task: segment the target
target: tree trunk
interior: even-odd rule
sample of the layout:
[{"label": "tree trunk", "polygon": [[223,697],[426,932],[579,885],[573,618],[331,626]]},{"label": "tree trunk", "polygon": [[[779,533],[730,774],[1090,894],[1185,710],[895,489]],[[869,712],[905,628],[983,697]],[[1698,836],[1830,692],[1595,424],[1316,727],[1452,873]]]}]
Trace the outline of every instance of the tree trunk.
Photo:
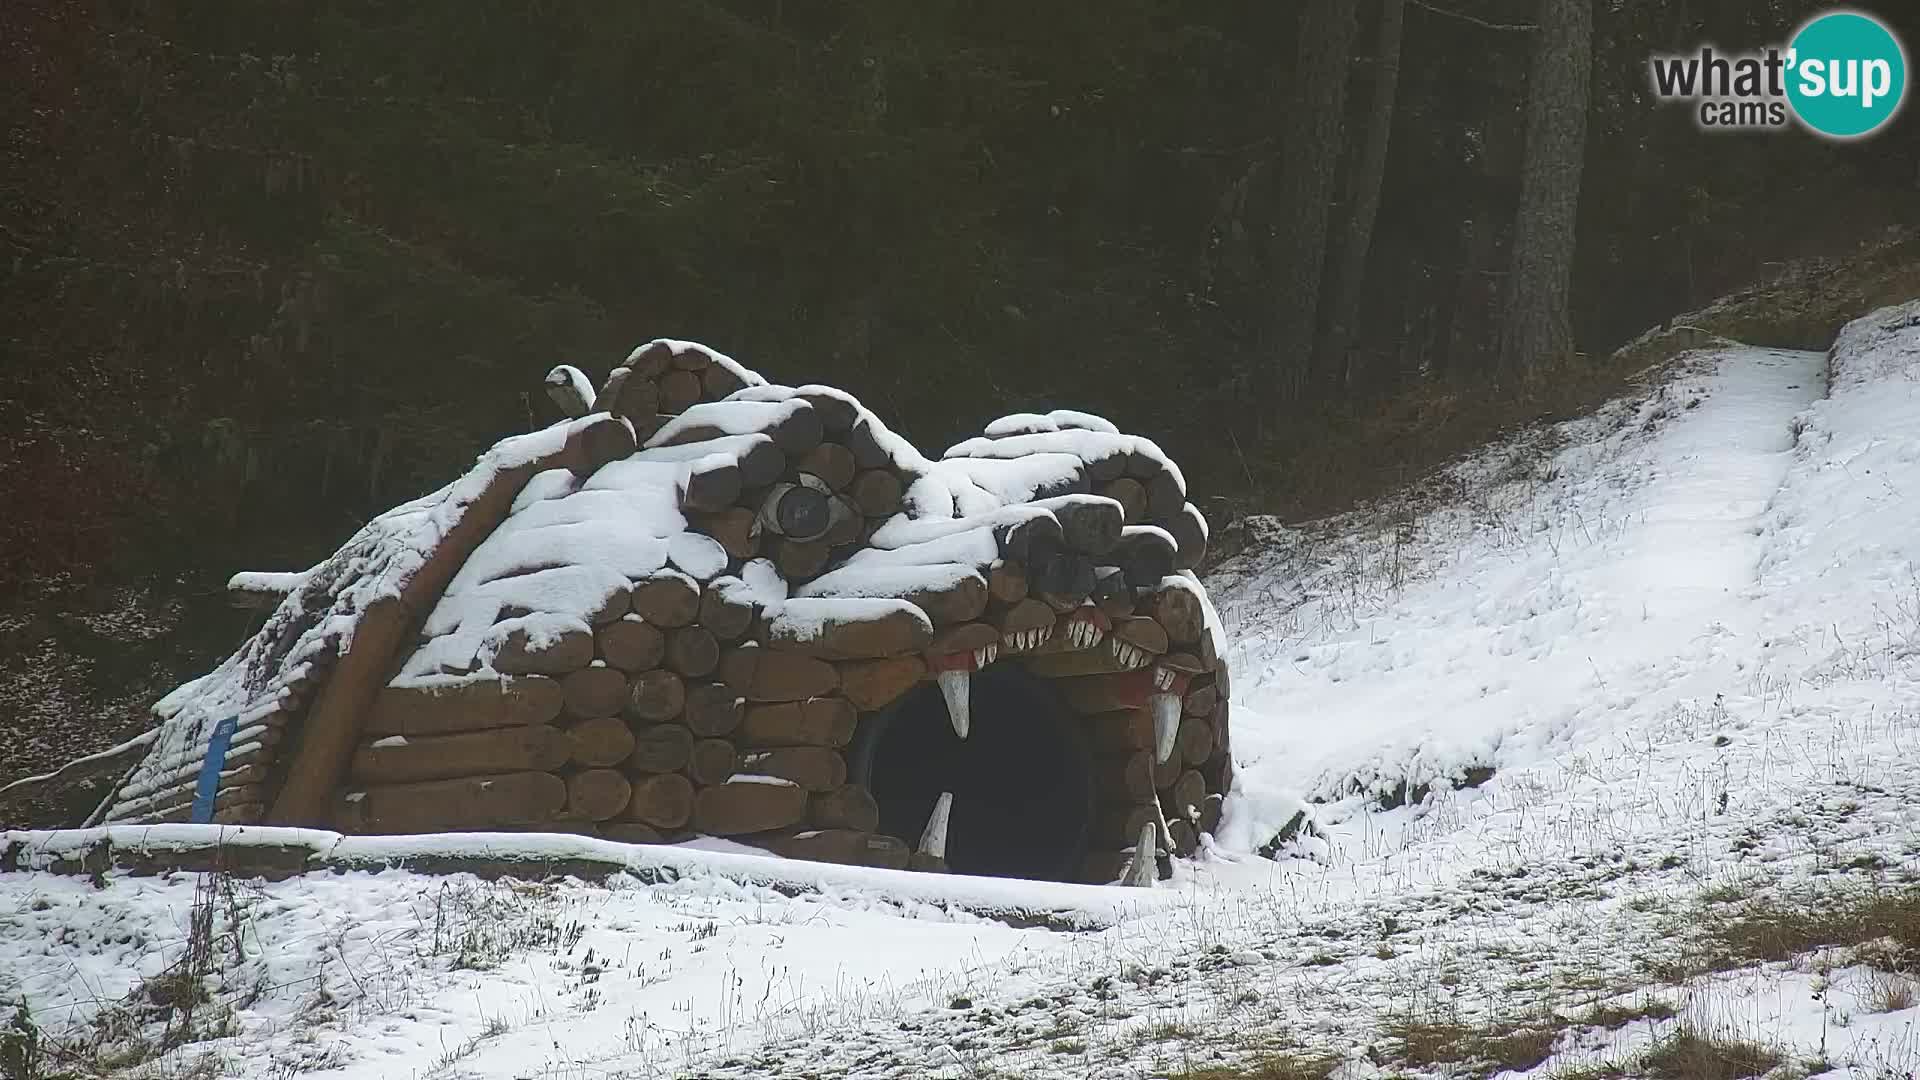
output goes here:
[{"label": "tree trunk", "polygon": [[1284,159],[1278,196],[1280,241],[1275,270],[1276,296],[1268,384],[1281,400],[1298,400],[1307,383],[1313,350],[1328,227],[1329,208],[1341,152],[1346,85],[1352,41],[1356,31],[1354,0],[1305,0],[1298,39],[1295,92],[1291,95],[1283,142]]},{"label": "tree trunk", "polygon": [[1338,385],[1346,381],[1347,359],[1359,312],[1369,251],[1387,162],[1396,99],[1405,0],[1382,0],[1375,61],[1376,70],[1365,144],[1354,170],[1346,234],[1340,250],[1328,323],[1317,366]]},{"label": "tree trunk", "polygon": [[1572,350],[1567,298],[1575,244],[1575,231],[1586,135],[1592,46],[1592,0],[1540,0],[1537,36],[1529,77],[1525,154],[1500,327],[1498,359],[1502,375],[1522,375],[1565,358]]}]

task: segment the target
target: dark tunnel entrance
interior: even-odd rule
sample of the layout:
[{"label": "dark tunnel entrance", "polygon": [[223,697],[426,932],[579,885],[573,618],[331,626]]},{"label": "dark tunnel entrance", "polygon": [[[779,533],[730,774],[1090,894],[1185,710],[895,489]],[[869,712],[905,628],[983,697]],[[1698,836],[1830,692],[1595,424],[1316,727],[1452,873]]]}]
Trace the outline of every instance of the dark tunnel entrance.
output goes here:
[{"label": "dark tunnel entrance", "polygon": [[969,737],[963,741],[954,733],[939,686],[925,682],[867,722],[854,751],[853,779],[867,783],[879,807],[879,830],[916,845],[940,792],[953,791],[946,858],[953,873],[1076,881],[1086,849],[1092,814],[1090,761],[1080,728],[1049,682],[1016,664],[1001,662],[972,677]]}]

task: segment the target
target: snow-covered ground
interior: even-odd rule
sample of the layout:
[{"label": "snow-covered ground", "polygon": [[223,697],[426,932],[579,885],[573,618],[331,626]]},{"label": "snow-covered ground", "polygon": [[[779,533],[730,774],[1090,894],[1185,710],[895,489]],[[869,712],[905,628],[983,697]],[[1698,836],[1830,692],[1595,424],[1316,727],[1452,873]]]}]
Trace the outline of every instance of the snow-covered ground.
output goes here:
[{"label": "snow-covered ground", "polygon": [[[233,1077],[1165,1076],[1281,1050],[1336,1058],[1335,1077],[1474,1075],[1408,1050],[1415,1025],[1475,1032],[1553,1021],[1551,1057],[1506,1075],[1544,1079],[1588,1063],[1621,1062],[1680,1027],[1756,1040],[1784,1055],[1778,1074],[1886,1079],[1920,1069],[1920,1008],[1863,958],[1831,950],[1769,963],[1698,964],[1702,939],[1757,899],[1786,898],[1817,912],[1860,890],[1911,889],[1920,873],[1920,304],[1853,323],[1832,355],[1734,348],[1687,357],[1641,399],[1489,449],[1426,485],[1423,499],[1293,530],[1276,527],[1209,582],[1234,640],[1236,788],[1216,845],[1179,867],[1153,906],[1081,934],[1022,929],[857,885],[794,897],[725,876],[693,873],[672,884],[518,885],[384,871],[239,885],[216,908],[216,1037],[186,1044],[147,1068]],[[179,961],[197,880],[0,875],[0,1001],[22,997],[50,1035],[139,1027],[135,989]],[[1626,1010],[1618,1023],[1573,1022],[1603,1005]]]}]

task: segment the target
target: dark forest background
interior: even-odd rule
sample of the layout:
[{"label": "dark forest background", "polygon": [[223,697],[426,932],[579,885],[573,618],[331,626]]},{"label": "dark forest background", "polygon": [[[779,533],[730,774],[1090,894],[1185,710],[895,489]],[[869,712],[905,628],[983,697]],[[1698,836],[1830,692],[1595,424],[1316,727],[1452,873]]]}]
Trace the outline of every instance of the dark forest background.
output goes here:
[{"label": "dark forest background", "polygon": [[[309,566],[370,514],[442,484],[493,439],[549,418],[538,380],[557,361],[601,375],[635,343],[658,335],[702,339],[780,381],[842,384],[932,454],[1003,412],[1084,407],[1158,439],[1181,460],[1216,525],[1238,510],[1313,515],[1368,497],[1501,430],[1577,407],[1630,373],[1611,353],[1641,331],[1812,256],[1840,256],[1920,223],[1920,143],[1914,106],[1878,137],[1846,146],[1793,133],[1703,135],[1685,108],[1648,99],[1649,53],[1779,43],[1819,4],[1773,0],[1111,0],[1057,4],[974,0],[419,0],[12,0],[0,5],[6,155],[0,166],[0,707],[23,717],[68,715],[79,700],[124,730],[156,687],[232,645],[245,617],[213,614],[228,572]],[[1818,348],[1843,312],[1821,311],[1779,333]],[[1890,1],[1866,5],[1920,43],[1920,13]]]}]

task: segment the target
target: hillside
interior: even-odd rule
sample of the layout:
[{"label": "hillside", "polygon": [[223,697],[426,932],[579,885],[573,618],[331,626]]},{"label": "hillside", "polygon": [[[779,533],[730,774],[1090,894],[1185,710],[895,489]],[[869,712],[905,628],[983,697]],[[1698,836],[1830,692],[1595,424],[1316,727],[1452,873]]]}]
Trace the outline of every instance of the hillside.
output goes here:
[{"label": "hillside", "polygon": [[[951,879],[945,905],[910,876],[826,869],[792,896],[725,851],[674,854],[678,881],[529,886],[389,871],[250,883],[0,874],[0,997],[25,1000],[55,1069],[152,1063],[163,1075],[528,1077],[615,1076],[1423,1077],[1904,1076],[1918,1065],[1920,872],[1912,751],[1920,730],[1920,528],[1920,301],[1850,323],[1828,354],[1726,346],[1684,355],[1637,394],[1580,419],[1491,447],[1427,480],[1419,497],[1290,530],[1271,523],[1209,582],[1235,635],[1238,783],[1218,840],[1160,889],[1116,906],[1116,890]],[[987,899],[1082,913],[1082,932],[1022,929],[974,914]],[[185,943],[205,941],[206,998],[178,989]],[[184,931],[200,895],[212,934]]]}]

